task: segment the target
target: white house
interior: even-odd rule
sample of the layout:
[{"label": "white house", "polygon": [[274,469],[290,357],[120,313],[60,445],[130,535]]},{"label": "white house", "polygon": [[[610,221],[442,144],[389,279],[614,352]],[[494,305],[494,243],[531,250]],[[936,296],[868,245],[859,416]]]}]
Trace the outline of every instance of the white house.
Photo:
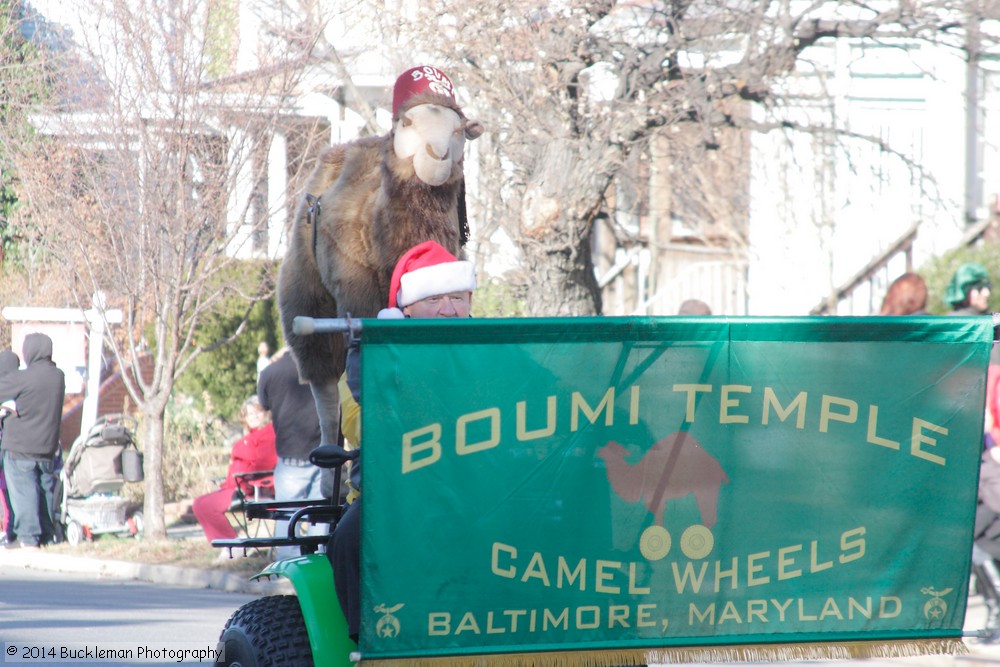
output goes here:
[{"label": "white house", "polygon": [[[809,49],[809,70],[803,65],[787,82],[788,90],[802,96],[802,105],[780,118],[758,117],[763,121],[787,120],[827,126],[832,132],[761,131],[751,136],[749,248],[736,254],[695,247],[676,248],[671,273],[654,285],[645,279],[650,255],[641,249],[611,251],[611,264],[599,268],[608,314],[670,314],[687,294],[702,294],[719,314],[798,315],[808,314],[881,254],[888,253],[887,262],[846,299],[838,300],[835,313],[868,314],[876,310],[885,286],[898,274],[957,244],[972,223],[988,219],[1000,189],[1000,148],[987,139],[1000,131],[1000,66],[988,55],[969,66],[960,50],[913,40],[873,42],[841,39],[821,41]],[[325,29],[344,61],[312,66],[290,108],[285,129],[280,126],[266,152],[267,170],[263,193],[248,178],[240,180],[230,197],[232,211],[256,197],[260,200],[259,213],[269,219],[266,238],[251,238],[251,223],[231,244],[231,253],[241,256],[282,256],[285,229],[297,203],[296,185],[289,181],[289,165],[299,159],[301,147],[288,139],[299,119],[323,119],[324,141],[337,142],[355,138],[367,121],[353,110],[360,99],[375,109],[380,130],[388,129],[388,102],[397,67],[382,48],[373,48],[362,23],[339,14]],[[267,44],[262,29],[265,4],[247,0],[240,4],[235,73],[254,71]],[[47,18],[79,32],[87,29],[72,0],[33,0],[33,5]],[[468,160],[469,184],[474,189],[477,175],[473,159]],[[500,270],[511,265],[492,256],[490,266]],[[906,252],[894,252],[903,238]]]},{"label": "white house", "polygon": [[[807,313],[898,240],[912,231],[912,268],[957,245],[972,224],[989,219],[1000,191],[1000,148],[992,139],[1000,128],[1000,75],[993,60],[967,65],[963,53],[949,47],[902,39],[878,44],[856,40],[829,41],[809,49],[814,71],[799,71],[788,84],[807,98],[819,100],[814,108],[803,107],[792,121],[824,120],[838,131],[859,137],[846,143],[832,135],[778,132],[753,136],[753,150],[748,290],[752,315],[801,315]],[[877,312],[886,285],[907,269],[905,254],[897,253],[849,298],[842,300],[832,313],[861,315]]]}]

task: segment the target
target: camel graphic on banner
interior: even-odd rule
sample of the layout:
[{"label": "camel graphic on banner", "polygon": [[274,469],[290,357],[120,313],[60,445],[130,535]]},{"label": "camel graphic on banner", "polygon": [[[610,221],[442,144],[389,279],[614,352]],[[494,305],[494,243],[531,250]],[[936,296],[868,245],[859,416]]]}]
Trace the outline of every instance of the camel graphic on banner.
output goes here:
[{"label": "camel graphic on banner", "polygon": [[618,442],[610,441],[596,454],[605,461],[608,479],[615,493],[624,501],[630,503],[641,502],[654,516],[654,524],[644,530],[640,539],[640,551],[647,560],[660,560],[669,553],[672,541],[670,534],[663,526],[668,500],[683,498],[693,493],[703,524],[689,526],[681,535],[680,546],[683,553],[691,559],[703,558],[710,553],[714,545],[714,539],[711,529],[716,523],[718,514],[718,497],[722,484],[730,482],[727,475],[717,460],[703,448],[690,433],[678,431],[660,440],[635,463],[626,462],[628,451]]}]

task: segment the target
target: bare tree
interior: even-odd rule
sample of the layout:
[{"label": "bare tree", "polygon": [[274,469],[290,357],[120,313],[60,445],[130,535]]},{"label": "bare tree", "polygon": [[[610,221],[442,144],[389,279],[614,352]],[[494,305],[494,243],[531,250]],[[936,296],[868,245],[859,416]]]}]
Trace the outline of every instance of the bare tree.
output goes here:
[{"label": "bare tree", "polygon": [[[128,391],[142,410],[146,476],[144,526],[149,538],[165,537],[162,453],[165,415],[175,382],[196,356],[240,334],[205,345],[196,343],[199,325],[224,300],[236,294],[251,305],[272,291],[273,277],[266,272],[246,275],[240,257],[274,258],[265,228],[285,193],[268,192],[269,155],[277,135],[289,143],[307,144],[317,132],[289,106],[305,64],[301,53],[315,37],[308,29],[311,7],[269,7],[254,69],[236,73],[233,64],[241,38],[235,2],[191,0],[86,0],[74,8],[88,25],[77,34],[58,34],[46,50],[52,70],[60,72],[58,92],[46,107],[34,109],[35,140],[26,142],[0,128],[3,152],[17,155],[20,177],[16,224],[33,231],[60,268],[80,307],[90,307],[91,294],[104,293],[106,307],[124,310],[124,325],[109,328],[108,346],[124,373]],[[289,191],[298,188],[292,172]]]},{"label": "bare tree", "polygon": [[[914,0],[882,3],[721,0],[670,0],[630,3],[607,0],[555,3],[516,0],[500,3],[475,0],[465,3],[429,2],[399,18],[394,27],[409,50],[452,70],[454,80],[468,91],[471,110],[484,120],[494,141],[481,145],[484,163],[479,218],[486,234],[503,227],[524,255],[524,284],[548,286],[531,294],[535,314],[586,314],[602,312],[601,292],[594,277],[593,236],[603,223],[621,244],[633,243],[640,232],[628,211],[644,215],[655,212],[634,207],[659,207],[661,236],[669,237],[672,222],[687,225],[695,235],[738,246],[746,241],[748,210],[748,130],[832,134],[839,130],[820,112],[805,120],[787,110],[824,106],[822,88],[808,99],[787,84],[797,69],[810,70],[811,47],[838,39],[879,41],[924,40],[969,53],[971,59],[987,47],[978,23],[998,14],[996,0]],[[426,27],[434,25],[433,39],[428,39]],[[879,137],[860,137],[879,145]],[[648,178],[654,168],[660,180]],[[650,194],[650,182],[661,190]]]},{"label": "bare tree", "polygon": [[8,146],[19,146],[31,141],[32,131],[29,116],[32,106],[48,94],[52,86],[52,77],[41,56],[42,47],[29,40],[23,29],[26,21],[38,22],[38,18],[25,13],[19,2],[4,0],[0,3],[0,124],[8,140],[0,149],[0,255],[0,270],[4,271],[0,284],[0,303],[14,303],[13,299],[28,297],[37,305],[57,305],[65,302],[66,290],[62,285],[56,289],[38,289],[46,280],[37,280],[45,273],[44,256],[35,230],[14,224],[17,202],[17,185],[19,177],[16,151],[9,150]]}]

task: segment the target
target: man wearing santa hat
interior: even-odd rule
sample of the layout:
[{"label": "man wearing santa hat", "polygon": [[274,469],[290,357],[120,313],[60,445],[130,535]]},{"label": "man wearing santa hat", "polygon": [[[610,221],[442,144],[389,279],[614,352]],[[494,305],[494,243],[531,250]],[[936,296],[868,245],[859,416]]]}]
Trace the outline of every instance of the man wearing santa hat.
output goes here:
[{"label": "man wearing santa hat", "polygon": [[[467,318],[471,315],[472,294],[476,287],[474,266],[471,262],[459,260],[435,241],[425,241],[408,250],[398,261],[392,274],[387,308],[380,311],[378,318]],[[327,553],[333,568],[336,592],[347,621],[349,635],[357,642],[360,620],[360,497],[349,505],[333,533]],[[360,409],[358,405],[359,369],[357,347],[353,345],[348,354],[346,378],[341,382],[342,410],[342,429],[347,440],[357,445],[360,441]],[[351,487],[360,492],[360,459],[351,465]],[[350,390],[345,392],[345,383]]]},{"label": "man wearing santa hat", "polygon": [[379,313],[379,318],[396,317],[428,318],[441,317],[470,317],[472,293],[476,286],[474,266],[471,262],[459,260],[435,241],[426,241],[413,247],[398,260],[391,278],[388,308]]}]

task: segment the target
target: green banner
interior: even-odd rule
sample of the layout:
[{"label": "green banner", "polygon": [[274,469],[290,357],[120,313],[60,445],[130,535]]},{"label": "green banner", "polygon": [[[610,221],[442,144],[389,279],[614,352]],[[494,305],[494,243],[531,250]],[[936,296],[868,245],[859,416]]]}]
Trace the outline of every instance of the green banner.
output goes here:
[{"label": "green banner", "polygon": [[589,664],[635,664],[683,647],[832,645],[848,642],[897,643],[960,638],[965,613],[979,460],[982,445],[985,379],[993,332],[991,318],[714,318],[592,318],[366,322],[362,342],[362,382],[364,475],[361,656],[366,660],[530,653],[564,656],[587,651]]}]

